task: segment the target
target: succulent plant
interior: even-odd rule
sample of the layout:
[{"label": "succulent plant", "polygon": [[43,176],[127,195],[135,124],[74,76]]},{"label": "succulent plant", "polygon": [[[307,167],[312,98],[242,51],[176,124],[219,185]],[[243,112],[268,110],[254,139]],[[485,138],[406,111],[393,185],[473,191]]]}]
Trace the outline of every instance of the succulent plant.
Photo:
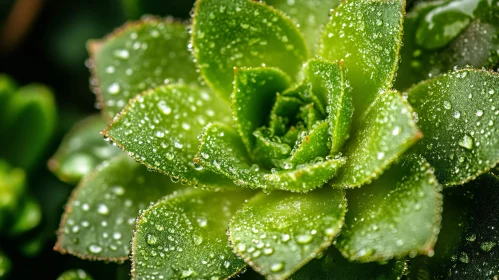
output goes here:
[{"label": "succulent plant", "polygon": [[[491,171],[499,161],[499,75],[492,70],[497,64],[497,3],[493,1],[448,1],[417,4],[407,16],[404,0],[304,1],[197,0],[190,25],[168,18],[145,17],[138,22],[128,23],[104,39],[88,43],[93,87],[105,120],[95,118],[72,132],[50,164],[57,176],[75,181],[84,176],[67,204],[55,249],[87,259],[123,262],[130,257],[132,279],[211,279],[228,278],[246,271],[248,266],[268,279],[379,279],[499,276],[499,269],[493,262],[499,222],[476,198],[496,206],[498,197],[490,193],[499,180]],[[106,121],[105,139],[125,152],[95,144]]]},{"label": "succulent plant", "polygon": [[[42,219],[40,203],[32,194],[32,188],[34,184],[33,176],[46,148],[54,133],[56,118],[55,102],[51,90],[42,85],[35,84],[19,87],[12,78],[4,74],[0,74],[0,208],[0,234],[3,242],[9,242],[23,240],[24,235],[24,242],[15,248],[25,256],[32,256],[39,252],[44,240],[43,234],[34,233],[33,229],[39,225]],[[12,266],[12,262],[8,259],[8,254],[3,252],[0,247],[0,279],[6,279]],[[27,234],[31,234],[30,239],[26,240]],[[3,243],[1,247],[3,247],[8,243]]]}]

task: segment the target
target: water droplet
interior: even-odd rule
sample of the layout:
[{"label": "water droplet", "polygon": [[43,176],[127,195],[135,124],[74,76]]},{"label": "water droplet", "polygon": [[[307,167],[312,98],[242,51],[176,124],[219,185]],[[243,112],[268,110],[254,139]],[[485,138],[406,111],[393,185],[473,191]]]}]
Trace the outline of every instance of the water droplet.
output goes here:
[{"label": "water droplet", "polygon": [[477,110],[476,112],[476,116],[479,117],[483,116],[484,113],[483,110]]},{"label": "water droplet", "polygon": [[446,101],[444,101],[443,104],[444,108],[448,110],[452,108],[452,106],[450,102]]},{"label": "water droplet", "polygon": [[170,114],[172,110],[171,109],[166,103],[164,100],[162,100],[157,103],[158,108],[160,109],[163,114],[168,115]]},{"label": "water droplet", "polygon": [[383,153],[385,152],[378,152],[377,156],[378,160],[384,159],[383,158],[385,154]]},{"label": "water droplet", "polygon": [[90,253],[97,254],[101,252],[102,252],[103,248],[101,246],[93,244],[94,245],[91,245],[87,248]]},{"label": "water droplet", "polygon": [[278,262],[280,263],[275,263],[271,265],[270,270],[273,272],[277,272],[281,271],[284,267],[284,263],[282,262]]},{"label": "water droplet", "polygon": [[156,236],[149,234],[147,236],[147,243],[150,245],[155,245],[157,242],[158,241]]},{"label": "water droplet", "polygon": [[470,135],[466,134],[465,134],[463,138],[463,139],[460,140],[458,144],[462,147],[467,149],[470,150],[473,148],[473,139]]},{"label": "water droplet", "polygon": [[128,50],[117,50],[115,51],[114,52],[114,56],[118,58],[124,59],[128,59],[129,58],[129,54]]},{"label": "water droplet", "polygon": [[462,252],[459,257],[459,260],[463,263],[469,263],[469,258],[467,254],[463,252]]},{"label": "water droplet", "polygon": [[480,245],[481,250],[485,252],[488,252],[494,248],[497,244],[495,242],[491,241],[484,241],[486,242],[482,242]]},{"label": "water droplet", "polygon": [[401,127],[397,126],[393,129],[392,134],[392,135],[396,136],[397,135],[400,133],[400,128]]},{"label": "water droplet", "polygon": [[121,239],[122,236],[120,232],[117,232],[113,233],[113,237],[116,241],[117,240]]},{"label": "water droplet", "polygon": [[461,115],[459,111],[455,111],[453,114],[453,117],[457,119],[459,119]]},{"label": "water droplet", "polygon": [[296,238],[296,242],[300,244],[307,244],[311,242],[313,238],[313,236],[308,234],[304,234],[306,235],[298,235]]},{"label": "water droplet", "polygon": [[197,245],[199,245],[203,242],[203,238],[202,236],[198,236],[196,235],[192,238],[194,239],[194,243]]},{"label": "water droplet", "polygon": [[119,93],[120,89],[120,87],[118,83],[112,83],[108,88],[107,90],[109,94],[110,94],[114,95]]},{"label": "water droplet", "polygon": [[98,208],[97,212],[102,215],[108,215],[109,213],[109,208],[104,204],[100,204],[98,207]]}]

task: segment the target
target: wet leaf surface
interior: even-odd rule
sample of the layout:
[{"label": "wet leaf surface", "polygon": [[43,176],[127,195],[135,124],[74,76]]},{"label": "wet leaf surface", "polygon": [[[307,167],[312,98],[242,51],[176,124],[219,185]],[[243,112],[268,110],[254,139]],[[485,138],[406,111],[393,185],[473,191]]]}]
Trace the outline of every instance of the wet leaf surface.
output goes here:
[{"label": "wet leaf surface", "polygon": [[176,193],[160,201],[143,212],[138,219],[132,246],[133,250],[132,275],[137,279],[157,278],[162,279],[202,279],[227,278],[240,272],[246,265],[243,260],[236,256],[229,245],[227,239],[226,230],[231,217],[253,193],[246,191],[229,191],[221,193],[208,192],[190,189]]},{"label": "wet leaf surface", "polygon": [[92,61],[92,68],[94,76],[94,91],[98,94],[100,107],[104,110],[104,115],[109,121],[126,106],[129,99],[146,90],[168,83],[199,84],[199,75],[196,71],[196,67],[188,50],[189,35],[185,24],[173,21],[170,17],[165,19],[149,17],[143,20],[126,24],[112,34],[100,41],[91,41],[88,46]]},{"label": "wet leaf surface", "polygon": [[[490,6],[487,0],[478,1],[439,1],[431,3],[421,3],[411,10],[404,22],[403,46],[400,53],[401,59],[395,83],[395,87],[400,90],[405,90],[412,85],[428,78],[452,70],[456,67],[471,66],[475,68],[485,67],[490,69],[496,66],[499,60],[496,50],[499,43],[496,36],[498,25],[494,16],[488,14],[497,14],[495,4]],[[447,13],[464,15],[469,22],[462,31],[445,40],[449,41],[439,49],[428,49],[419,43],[429,42],[448,36],[441,32],[443,27],[453,31],[453,24],[461,25],[460,20],[447,18]],[[442,19],[446,18],[445,24],[437,24],[432,20],[436,17]],[[465,6],[478,5],[474,14],[470,16],[471,10]],[[430,25],[436,28],[432,31],[427,30]]]},{"label": "wet leaf surface", "polygon": [[442,201],[441,188],[436,179],[431,168],[425,160],[419,156],[410,155],[403,158],[370,184],[358,189],[347,191],[348,211],[345,220],[345,224],[335,243],[344,256],[353,261],[369,262],[376,261],[386,261],[396,257],[403,257],[407,255],[426,254],[431,256],[440,228]]},{"label": "wet leaf surface", "polygon": [[270,279],[281,279],[286,278],[316,256],[331,244],[334,237],[339,231],[342,225],[346,209],[346,202],[343,191],[330,188],[324,188],[305,194],[293,194],[277,191],[269,194],[261,193],[252,198],[232,219],[229,228],[229,238],[235,251],[244,258],[246,262],[258,272]]},{"label": "wet leaf surface", "polygon": [[340,171],[339,174],[333,181],[333,186],[337,187],[348,188],[360,186],[376,178],[410,147],[421,138],[421,134],[416,126],[412,116],[412,109],[398,92],[389,91],[380,95],[372,105],[360,119],[360,125],[346,144],[343,155],[348,159],[345,165]]},{"label": "wet leaf surface", "polygon": [[100,116],[90,116],[74,125],[72,129],[66,135],[56,152],[49,161],[48,165],[51,171],[61,180],[70,183],[76,183],[85,175],[91,171],[99,164],[103,161],[112,158],[118,154],[120,150],[106,142],[100,132],[107,126],[107,122]]},{"label": "wet leaf surface", "polygon": [[395,75],[402,36],[402,28],[405,6],[405,2],[398,0],[381,1],[367,0],[347,1],[342,3],[333,11],[331,20],[326,26],[322,34],[322,41],[319,53],[324,58],[331,61],[344,60],[345,67],[348,71],[348,76],[352,86],[352,94],[355,113],[358,117],[374,101],[378,93],[390,88]]},{"label": "wet leaf surface", "polygon": [[329,16],[330,10],[334,9],[340,2],[339,0],[280,0],[265,0],[264,2],[269,5],[272,6],[281,11],[286,15],[290,17],[292,21],[296,24],[300,31],[303,35],[311,54],[315,54],[320,38],[320,33],[329,20]]},{"label": "wet leaf surface", "polygon": [[230,181],[204,170],[194,163],[194,157],[197,151],[199,142],[198,137],[203,126],[212,121],[224,121],[230,124],[231,116],[228,103],[211,96],[205,91],[181,85],[174,85],[170,86],[161,86],[136,97],[103,133],[131,156],[151,169],[164,173],[182,182],[214,189],[234,186]]},{"label": "wet leaf surface", "polygon": [[234,67],[258,67],[263,66],[279,68],[291,77],[296,76],[307,56],[307,48],[300,33],[293,22],[279,12],[261,3],[248,0],[200,0],[196,4],[193,22],[192,39],[193,49],[201,74],[212,88],[227,99],[233,91]]},{"label": "wet leaf surface", "polygon": [[499,221],[497,214],[499,198],[497,191],[499,184],[499,178],[488,174],[480,177],[476,180],[459,187],[444,189],[444,208],[442,220],[442,229],[435,247],[435,254],[431,258],[423,256],[410,260],[410,267],[407,279],[411,280],[416,279],[493,279],[499,277],[499,266],[496,261],[499,254],[499,236],[497,232]]},{"label": "wet leaf surface", "polygon": [[419,84],[408,91],[408,99],[418,116],[418,125],[425,137],[416,146],[417,151],[422,154],[435,169],[435,173],[440,183],[446,186],[459,185],[469,181],[486,172],[496,165],[499,161],[499,78],[497,74],[481,70],[460,70],[431,79]]},{"label": "wet leaf surface", "polygon": [[325,252],[308,263],[289,278],[291,280],[303,280],[326,279],[344,280],[365,279],[388,280],[397,280],[401,278],[407,267],[405,260],[392,260],[385,264],[375,263],[364,263],[352,262],[342,256],[340,252],[333,246],[330,246]]},{"label": "wet leaf surface", "polygon": [[72,195],[67,205],[61,224],[55,249],[63,253],[69,253],[85,259],[116,261],[122,262],[127,259],[130,251],[130,242],[137,215],[151,203],[156,201],[162,197],[183,187],[172,182],[168,177],[158,173],[148,171],[146,168],[124,154],[100,165],[95,172],[85,177]]}]

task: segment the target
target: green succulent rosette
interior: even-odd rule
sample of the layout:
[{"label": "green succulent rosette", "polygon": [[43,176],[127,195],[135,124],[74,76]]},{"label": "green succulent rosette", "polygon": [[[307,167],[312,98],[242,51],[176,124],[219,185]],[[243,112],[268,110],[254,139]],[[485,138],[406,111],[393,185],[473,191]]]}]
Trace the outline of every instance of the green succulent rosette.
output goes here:
[{"label": "green succulent rosette", "polygon": [[[423,26],[414,40],[406,40],[406,2],[393,0],[327,1],[298,1],[200,0],[195,3],[191,26],[174,20],[149,17],[135,23],[127,24],[106,38],[89,44],[92,59],[93,85],[108,125],[102,132],[106,139],[127,153],[104,162],[84,177],[68,203],[61,225],[56,249],[90,259],[123,261],[132,256],[132,277],[139,279],[216,279],[233,277],[249,267],[270,279],[310,279],[314,277],[354,279],[398,279],[408,272],[408,257],[433,256],[441,227],[443,206],[442,188],[465,184],[490,171],[499,162],[498,105],[499,76],[494,72],[476,68],[452,69],[441,68],[443,74],[429,79],[412,81],[412,66],[398,63],[407,50],[421,47],[433,52],[460,36],[468,26],[456,24],[451,35],[447,31]],[[469,15],[470,4],[464,0],[430,4],[435,21],[442,20],[438,13],[450,5],[465,14],[469,22],[490,20],[496,15],[486,12]],[[488,1],[479,1],[474,10],[487,11]],[[493,65],[494,56],[489,56],[483,66]],[[405,79],[406,86],[398,86],[399,79]],[[325,11],[334,7],[329,18]],[[421,264],[418,269],[432,272]]]}]

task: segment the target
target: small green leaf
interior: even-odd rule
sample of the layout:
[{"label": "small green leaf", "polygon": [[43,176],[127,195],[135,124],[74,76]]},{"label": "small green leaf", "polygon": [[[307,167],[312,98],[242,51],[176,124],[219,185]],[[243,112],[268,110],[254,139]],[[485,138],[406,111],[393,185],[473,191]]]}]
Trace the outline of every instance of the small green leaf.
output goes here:
[{"label": "small green leaf", "polygon": [[121,155],[98,166],[95,172],[84,177],[80,184],[73,193],[67,205],[61,224],[55,249],[63,253],[69,253],[85,259],[116,261],[121,262],[127,259],[130,251],[130,241],[132,237],[132,233],[139,210],[143,210],[152,202],[156,201],[163,196],[177,190],[180,186],[172,182],[167,176],[149,171],[144,167],[125,155]]},{"label": "small green leaf", "polygon": [[300,192],[304,193],[320,187],[326,183],[337,174],[339,169],[345,164],[345,158],[324,159],[320,158],[319,160],[316,160],[311,163],[298,165],[295,169],[288,170],[284,170],[269,174],[265,174],[264,179],[270,185],[272,189],[285,190],[293,192]]},{"label": "small green leaf", "polygon": [[290,124],[294,123],[296,115],[300,107],[303,103],[299,98],[286,96],[277,93],[276,99],[271,111],[270,116],[269,127],[274,135],[281,136],[285,134],[288,130],[290,128]]},{"label": "small green leaf", "polygon": [[233,67],[256,67],[265,66],[279,68],[291,77],[296,76],[307,56],[307,49],[302,37],[294,24],[279,12],[261,3],[248,0],[201,0],[196,3],[193,21],[192,42],[195,56],[202,75],[206,81],[215,91],[228,98],[232,92],[232,82],[234,78]]},{"label": "small green leaf", "polygon": [[388,91],[379,96],[360,119],[360,126],[356,132],[347,143],[344,149],[344,155],[347,159],[347,162],[333,182],[333,186],[348,188],[360,186],[376,178],[394,161],[401,155],[422,136],[418,130],[412,116],[412,109],[398,92]]},{"label": "small green leaf", "polygon": [[193,160],[197,150],[199,142],[197,138],[203,126],[211,121],[224,121],[229,124],[231,119],[228,103],[210,95],[205,91],[181,85],[171,85],[158,87],[134,98],[126,108],[103,133],[135,159],[150,168],[170,176],[183,182],[204,187],[214,188],[229,187],[233,186],[232,182],[216,175],[202,170],[199,166],[194,164]]},{"label": "small green leaf", "polygon": [[463,30],[467,28],[470,22],[473,17],[473,13],[480,1],[476,0],[474,1],[447,1],[433,8],[419,23],[415,37],[417,44],[427,49],[437,49],[445,46],[460,34]]},{"label": "small green leaf", "polygon": [[252,188],[287,190],[293,192],[307,192],[321,186],[334,176],[340,168],[346,161],[341,158],[327,160],[309,164],[300,165],[293,169],[280,171],[270,172],[256,164],[253,164],[247,153],[241,140],[235,131],[230,127],[222,124],[214,123],[206,127],[202,136],[198,154],[195,160],[205,168],[213,172],[224,175],[232,180],[238,185]]},{"label": "small green leaf", "polygon": [[446,186],[459,185],[467,182],[488,171],[499,162],[499,78],[497,74],[481,70],[460,70],[431,79],[419,84],[408,91],[408,99],[418,116],[418,125],[425,135],[422,141],[416,145],[416,150],[424,156],[435,169],[435,173],[440,183]]},{"label": "small green leaf", "polygon": [[333,12],[331,21],[327,24],[322,34],[322,43],[320,51],[321,56],[331,61],[344,60],[344,66],[348,69],[349,77],[352,87],[353,104],[355,105],[356,115],[360,116],[364,111],[375,99],[378,93],[390,88],[395,75],[402,36],[402,26],[405,10],[405,0],[389,0],[383,1],[373,0],[343,1]]},{"label": "small green leaf", "polygon": [[233,114],[237,129],[246,147],[248,152],[252,151],[255,144],[255,137],[253,133],[257,128],[263,126],[268,118],[270,111],[278,93],[283,91],[289,87],[289,78],[281,71],[277,69],[267,68],[252,68],[248,69],[236,69],[233,95],[231,97]]},{"label": "small green leaf", "polygon": [[264,275],[269,279],[283,279],[288,277],[301,267],[314,258],[331,244],[335,236],[342,227],[346,210],[346,201],[343,191],[329,188],[324,188],[305,194],[294,194],[276,191],[269,194],[261,193],[252,198],[242,209],[235,214],[229,226],[228,235],[235,251],[252,267],[258,272]]},{"label": "small green leaf", "polygon": [[[496,50],[499,48],[499,43],[496,38],[497,30],[497,20],[494,18],[490,19],[485,15],[476,15],[473,20],[461,34],[454,38],[444,47],[434,50],[429,50],[422,47],[417,43],[416,33],[419,29],[419,25],[426,25],[426,16],[435,11],[445,11],[444,7],[447,8],[450,3],[456,7],[472,4],[480,1],[435,1],[422,3],[416,6],[407,16],[404,22],[403,46],[400,53],[401,59],[395,83],[395,87],[399,90],[404,90],[417,83],[428,78],[428,76],[435,76],[452,70],[456,67],[463,67],[470,66],[476,68],[480,68],[485,67],[489,69],[493,69],[499,60],[499,57]],[[494,10],[497,5],[489,6],[488,1],[481,0],[477,7],[482,6],[483,10],[487,11],[485,14]],[[497,14],[497,12],[492,12],[492,14]]]},{"label": "small green leaf", "polygon": [[293,280],[304,280],[327,279],[347,280],[360,279],[392,280],[396,280],[400,279],[407,268],[406,261],[404,260],[392,260],[385,264],[375,263],[362,263],[352,262],[344,258],[338,250],[334,246],[330,246],[325,252],[316,259],[313,260],[299,270],[288,279]]},{"label": "small green leaf", "polygon": [[386,171],[383,175],[370,184],[358,189],[348,191],[347,198],[349,203],[344,227],[337,239],[336,245],[343,255],[351,260],[364,262],[385,261],[395,257],[402,257],[408,255],[424,254],[431,255],[440,227],[442,200],[441,189],[428,163],[421,156],[409,155]]},{"label": "small green leaf", "polygon": [[329,20],[329,12],[333,9],[340,3],[340,0],[282,0],[265,0],[264,2],[269,5],[274,7],[290,17],[292,21],[296,24],[303,35],[311,54],[315,54],[315,51],[320,38],[320,33],[323,27]]},{"label": "small green leaf", "polygon": [[9,215],[15,212],[19,205],[19,202],[26,189],[26,177],[25,173],[22,169],[18,168],[13,168],[6,162],[0,159],[0,229],[6,222],[4,215]]},{"label": "small green leaf", "polygon": [[[256,144],[252,154],[256,162],[267,168],[272,168],[275,162],[283,159],[288,157],[291,153],[291,148],[288,144],[279,142],[269,138],[270,136],[264,134],[271,134],[269,133],[264,133],[269,130],[265,128],[261,128],[254,131],[254,135],[256,138]],[[275,136],[271,138],[276,138]]]},{"label": "small green leaf", "polygon": [[107,126],[107,122],[100,116],[91,116],[75,124],[64,138],[61,144],[56,152],[49,161],[48,165],[50,169],[60,180],[71,183],[76,183],[85,175],[95,168],[99,164],[103,161],[109,159],[118,154],[120,150],[106,142],[100,132]]},{"label": "small green leaf", "polygon": [[81,269],[71,269],[73,270],[68,270],[61,274],[57,279],[58,280],[93,280],[93,278],[85,271]]},{"label": "small green leaf", "polygon": [[342,61],[335,63],[331,63],[321,60],[311,60],[307,66],[307,75],[312,85],[312,89],[315,94],[321,96],[327,106],[327,119],[330,126],[329,131],[332,142],[330,146],[331,154],[339,152],[345,142],[349,137],[350,128],[353,111],[351,92],[351,88],[345,76],[345,71]]},{"label": "small green leaf", "polygon": [[208,192],[192,189],[171,195],[160,201],[143,212],[137,221],[137,225],[132,243],[133,260],[132,265],[132,278],[139,279],[161,278],[168,279],[182,279],[186,278],[199,279],[226,279],[240,272],[246,265],[243,260],[236,256],[228,245],[226,233],[227,226],[232,216],[251,195],[251,192],[243,191],[229,191],[221,193]]},{"label": "small green leaf", "polygon": [[497,190],[499,186],[499,179],[491,175],[484,175],[475,180],[458,188],[448,188],[444,190],[444,209],[442,217],[442,229],[435,247],[435,254],[431,257],[421,256],[411,260],[409,273],[407,279],[411,280],[420,279],[419,275],[428,275],[427,279],[492,279],[499,274],[499,264],[495,261],[499,255],[499,237],[496,230],[499,225],[499,219],[497,215],[499,200]]},{"label": "small green leaf", "polygon": [[18,235],[28,231],[34,228],[40,224],[42,218],[42,214],[40,206],[36,199],[30,196],[26,196],[19,209],[17,209],[15,215],[14,222],[8,232],[12,235]]},{"label": "small green leaf", "polygon": [[328,121],[322,121],[311,128],[309,132],[305,134],[302,138],[299,138],[289,160],[293,165],[296,165],[308,163],[318,158],[322,158],[323,159],[329,155],[331,141],[329,131],[330,126]]},{"label": "small green leaf", "polygon": [[189,37],[185,24],[176,22],[169,18],[164,19],[148,17],[143,20],[126,24],[113,34],[100,41],[91,41],[88,46],[92,61],[92,71],[94,75],[94,91],[98,95],[99,105],[103,108],[105,117],[110,120],[126,106],[129,99],[144,91],[164,84],[173,83],[199,84],[199,75],[194,64],[190,53],[187,48]]},{"label": "small green leaf", "polygon": [[51,90],[44,86],[40,85],[29,85],[20,89],[14,94],[10,98],[5,105],[5,109],[2,113],[3,118],[2,137],[0,137],[0,147],[9,147],[0,150],[0,158],[5,158],[11,165],[31,169],[42,155],[54,131],[56,122],[56,108],[54,99]]},{"label": "small green leaf", "polygon": [[4,252],[0,250],[0,279],[6,279],[7,276],[11,269],[12,265],[11,261],[10,260],[5,254]]}]

